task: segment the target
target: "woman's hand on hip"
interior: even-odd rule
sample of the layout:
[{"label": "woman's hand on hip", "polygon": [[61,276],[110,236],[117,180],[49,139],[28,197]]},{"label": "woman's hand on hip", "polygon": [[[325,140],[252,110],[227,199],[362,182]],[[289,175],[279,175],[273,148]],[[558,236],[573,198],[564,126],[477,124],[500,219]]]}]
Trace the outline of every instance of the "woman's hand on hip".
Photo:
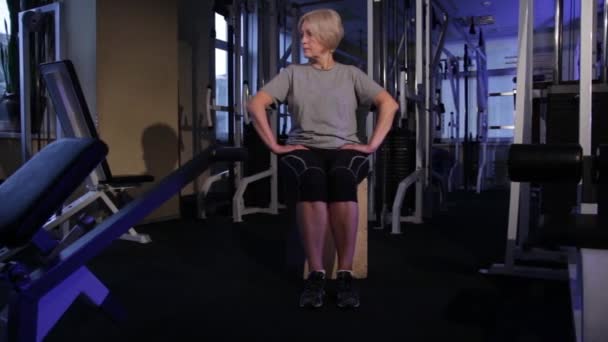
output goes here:
[{"label": "woman's hand on hip", "polygon": [[375,149],[370,146],[371,145],[357,144],[346,144],[339,148],[342,150],[352,150],[360,152],[366,154],[371,154],[375,152]]},{"label": "woman's hand on hip", "polygon": [[272,150],[272,152],[278,155],[289,153],[295,150],[308,150],[308,148],[302,145],[279,145],[277,144]]}]

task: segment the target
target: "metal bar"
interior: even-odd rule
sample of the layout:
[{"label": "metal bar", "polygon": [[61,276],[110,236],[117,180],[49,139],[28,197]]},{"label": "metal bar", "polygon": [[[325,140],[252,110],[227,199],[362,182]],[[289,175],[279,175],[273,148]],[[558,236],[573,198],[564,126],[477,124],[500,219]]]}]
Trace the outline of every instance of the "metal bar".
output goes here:
[{"label": "metal bar", "polygon": [[435,71],[437,68],[440,61],[441,54],[444,49],[445,40],[448,27],[449,23],[450,20],[448,15],[444,13],[444,23],[441,30],[440,35],[439,42],[432,61],[431,70],[433,71],[433,75],[435,75]]},{"label": "metal bar", "polygon": [[[517,83],[517,93],[521,95],[516,97],[516,111],[514,139],[514,143],[528,143],[530,139],[532,100],[532,91],[531,86],[533,62],[532,58],[533,36],[532,32],[533,28],[532,21],[534,16],[533,11],[533,0],[520,0],[519,23],[519,49]],[[522,203],[524,199],[527,203],[529,192],[529,183],[511,182],[506,254],[505,266],[510,267],[514,267],[513,250],[517,243],[518,228],[526,228],[522,225],[527,224],[526,219],[522,219],[522,212],[526,209]]]},{"label": "metal bar", "polygon": [[[227,95],[228,105],[230,109],[228,112],[228,145],[233,146],[234,142],[235,110],[234,111],[235,97],[235,24],[235,12],[236,14],[235,6],[231,6],[231,10],[227,19],[227,37],[228,41],[227,58],[227,69],[228,85],[227,89],[228,93]],[[234,180],[233,175],[231,175],[231,180]]]},{"label": "metal bar", "polygon": [[318,1],[313,1],[305,3],[298,4],[299,7],[304,7],[313,6],[330,3],[339,2],[344,1],[342,0],[320,0]]},{"label": "metal bar", "polygon": [[579,142],[583,149],[583,155],[588,156],[592,154],[591,148],[592,102],[593,61],[593,52],[595,41],[595,5],[596,1],[581,1],[581,23],[587,24],[581,24],[580,35],[581,48],[580,49],[580,96],[579,119]]},{"label": "metal bar", "polygon": [[[235,0],[233,5],[232,18],[234,29],[234,54],[233,61],[234,59],[233,96],[233,102],[228,105],[232,106],[233,120],[233,137],[231,146],[240,147],[241,143],[242,124],[243,108],[242,88],[243,84],[241,63],[242,53],[242,8],[243,3],[239,0]],[[237,169],[235,176],[236,179],[240,178]]]},{"label": "metal bar", "polygon": [[431,18],[432,9],[430,5],[431,1],[430,0],[426,0],[424,9],[425,11],[425,80],[425,124],[424,128],[425,136],[424,153],[425,151],[424,164],[424,177],[423,179],[425,188],[430,185],[430,176],[432,140],[432,127],[434,127],[434,111],[433,107],[435,94],[433,80],[435,71],[432,65],[432,37],[431,33],[432,29],[431,23],[432,17]]},{"label": "metal bar", "polygon": [[[387,62],[388,64],[388,31],[387,33],[388,27],[386,21],[382,21],[381,24],[382,29],[381,30],[382,34],[381,35],[381,58],[379,61],[381,64],[381,75],[382,81],[381,85],[386,88],[388,85]],[[387,9],[387,0],[381,1],[380,2],[382,17],[386,19]]]},{"label": "metal bar", "polygon": [[[424,90],[424,65],[423,61],[424,53],[424,37],[423,33],[424,27],[423,22],[425,18],[423,17],[425,0],[416,0],[416,29],[415,74],[415,87],[416,95],[419,97]],[[424,131],[424,126],[422,123],[422,119],[425,112],[423,103],[417,101],[416,110],[416,117],[415,119],[417,128],[416,131],[416,170],[424,169],[423,154],[423,143],[424,135],[429,133]],[[415,203],[416,203],[414,216],[421,218],[424,207],[423,199],[423,182],[418,181],[416,185],[416,196]]]},{"label": "metal bar", "polygon": [[25,12],[19,12],[19,30],[20,34],[19,45],[19,51],[20,61],[19,65],[20,75],[20,98],[21,147],[22,163],[25,164],[31,156],[32,151],[31,126],[31,102],[30,98],[31,94],[30,89],[31,86],[29,64],[30,66],[30,37],[29,32],[23,22]]},{"label": "metal bar", "polygon": [[401,38],[393,60],[391,66],[389,70],[389,74],[391,74],[395,73],[395,69],[397,64],[398,58],[398,57],[400,54],[401,50],[403,47],[405,39],[405,33],[404,33]]},{"label": "metal bar", "polygon": [[[366,63],[367,73],[370,77],[374,78],[374,43],[374,8],[375,10],[374,0],[367,0],[367,65]],[[368,199],[368,218],[375,218],[375,202],[376,172],[372,172],[369,178],[369,184]],[[369,112],[366,118],[366,135],[368,140],[372,136],[374,127],[374,116],[373,112]],[[370,169],[374,170],[376,165],[375,154],[370,154]]]},{"label": "metal bar", "polygon": [[[579,143],[583,150],[583,158],[588,161],[593,154],[592,149],[592,108],[594,69],[594,58],[593,54],[596,41],[596,7],[597,1],[581,1],[580,56],[580,80],[579,125]],[[590,180],[585,177],[579,185],[581,192],[580,210],[581,214],[597,214],[597,201],[590,187],[591,184],[586,183]]]},{"label": "metal bar", "polygon": [[[25,16],[34,13],[52,13],[55,27],[55,61],[63,57],[63,42],[61,38],[62,33],[61,18],[61,3],[56,2],[54,3],[23,11],[19,13],[19,30],[20,34],[19,41],[19,47],[20,63],[19,67],[20,73],[20,88],[21,144],[22,163],[25,163],[32,156],[31,98],[31,79],[32,71],[30,68],[30,29],[24,24]],[[59,125],[56,130],[59,132]]]},{"label": "metal bar", "polygon": [[443,53],[447,55],[446,56],[450,59],[458,58],[452,54],[448,49],[444,47],[443,49]]},{"label": "metal bar", "polygon": [[560,84],[562,77],[562,52],[563,42],[562,38],[563,34],[563,0],[555,0],[555,25],[554,40],[555,48],[554,53],[555,57],[554,72],[554,84]]},{"label": "metal bar", "polygon": [[492,97],[508,96],[512,96],[516,94],[516,91],[511,91],[509,92],[503,92],[489,93],[489,96]]},{"label": "metal bar", "polygon": [[[393,44],[392,65],[396,65],[399,55],[399,48],[396,42],[398,35],[398,27],[397,12],[398,14],[397,5],[397,0],[391,0],[392,5],[391,12],[392,21],[391,30],[392,28],[391,37]],[[398,91],[399,74],[399,70],[395,68],[389,71],[392,77],[393,85],[393,94],[396,98]]]},{"label": "metal bar", "polygon": [[173,196],[209,167],[210,163],[221,160],[232,161],[244,159],[246,154],[244,149],[218,149],[213,147],[207,149],[178,169],[174,171],[154,186],[142,196],[129,203],[118,212],[105,220],[60,253],[57,262],[44,272],[34,272],[30,275],[31,283],[20,292],[26,297],[37,298],[47,292],[105,249],[131,227],[139,222],[149,214]]},{"label": "metal bar", "polygon": [[297,27],[300,17],[300,12],[299,7],[292,5],[291,11],[292,21],[293,22],[292,29],[291,53],[291,62],[296,64],[300,64],[300,59],[299,28]]},{"label": "metal bar", "polygon": [[603,65],[602,80],[604,83],[608,83],[608,0],[604,0],[604,6],[603,13],[604,11],[603,22],[603,58],[602,63]]},{"label": "metal bar", "polygon": [[468,191],[469,179],[469,112],[469,84],[468,80],[469,64],[469,54],[468,50],[469,48],[466,43],[464,46],[464,67],[463,71],[464,75],[464,133],[463,156],[463,162],[464,166],[463,171],[463,182],[465,191]]},{"label": "metal bar", "polygon": [[[269,25],[267,33],[270,41],[268,53],[269,69],[269,79],[275,78],[279,71],[278,58],[279,60],[279,40],[278,15],[277,2],[273,0],[269,2],[268,13]],[[272,170],[270,194],[270,209],[274,214],[278,214],[278,163],[276,154],[272,153],[270,155],[270,169]],[[272,114],[270,119],[272,131],[275,135],[278,135],[279,119],[279,106],[276,106],[276,109],[272,111]]]}]

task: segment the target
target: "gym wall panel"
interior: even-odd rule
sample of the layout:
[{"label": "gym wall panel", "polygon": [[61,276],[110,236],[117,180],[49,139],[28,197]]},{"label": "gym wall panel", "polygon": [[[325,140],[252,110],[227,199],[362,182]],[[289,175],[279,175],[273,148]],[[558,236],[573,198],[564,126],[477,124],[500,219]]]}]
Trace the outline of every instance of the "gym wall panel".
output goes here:
[{"label": "gym wall panel", "polygon": [[[177,2],[172,0],[105,0],[97,2],[96,100],[100,135],[110,148],[108,160],[114,174],[128,174],[149,173],[158,181],[178,167],[178,90]],[[150,215],[148,221],[179,216],[179,202],[176,196]]]},{"label": "gym wall panel", "polygon": [[96,20],[96,0],[67,0],[63,2],[65,35],[65,52],[66,58],[71,60],[77,72],[85,98],[89,107],[94,120],[97,121],[96,100],[96,66],[97,62],[96,55],[97,48],[96,31],[97,27]]}]

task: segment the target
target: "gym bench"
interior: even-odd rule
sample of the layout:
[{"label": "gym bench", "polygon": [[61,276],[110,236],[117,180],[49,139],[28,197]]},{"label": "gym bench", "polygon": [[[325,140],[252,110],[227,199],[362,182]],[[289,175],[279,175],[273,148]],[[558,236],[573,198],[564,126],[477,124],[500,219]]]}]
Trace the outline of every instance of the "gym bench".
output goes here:
[{"label": "gym bench", "polygon": [[2,312],[3,338],[9,341],[41,341],[53,327],[78,296],[83,295],[117,320],[125,319],[124,312],[112,297],[108,288],[87,268],[86,264],[134,225],[173,196],[216,161],[245,160],[246,149],[209,147],[182,167],[174,171],[145,193],[87,232],[75,227],[62,241],[56,241],[43,227],[45,223],[101,162],[108,152],[107,146],[99,139],[70,138],[55,141],[44,148],[0,185],[0,243],[10,248],[17,248],[32,244],[43,261],[40,266],[32,267],[20,261],[11,261],[2,265],[2,278],[12,286],[7,305]]}]

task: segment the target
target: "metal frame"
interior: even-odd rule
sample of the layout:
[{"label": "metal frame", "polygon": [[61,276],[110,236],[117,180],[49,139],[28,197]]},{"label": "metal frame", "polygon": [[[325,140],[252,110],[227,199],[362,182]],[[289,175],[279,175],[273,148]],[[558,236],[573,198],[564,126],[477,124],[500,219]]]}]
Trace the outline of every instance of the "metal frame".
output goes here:
[{"label": "metal frame", "polygon": [[[26,14],[37,13],[52,13],[54,20],[55,32],[55,60],[59,60],[63,59],[63,46],[64,28],[62,24],[62,7],[60,2],[54,2],[54,3],[20,12],[19,15],[19,62],[20,86],[20,91],[21,141],[22,164],[31,158],[32,154],[31,113],[31,95],[30,88],[31,84],[30,55],[30,32],[26,24],[24,26],[24,18]],[[57,130],[57,137],[61,136],[58,128]]]},{"label": "metal frame", "polygon": [[[98,138],[98,134],[85,99],[75,70],[70,61],[59,61],[51,63],[46,63],[40,66],[41,73],[46,81],[46,85],[55,110],[55,114],[58,124],[58,131],[69,137],[75,137]],[[107,195],[106,192],[117,194],[135,186],[140,182],[133,181],[137,184],[126,184],[122,186],[109,184],[104,184],[104,181],[112,181],[111,171],[105,158],[101,163],[89,176],[86,181],[89,192],[63,208],[61,213],[51,220],[58,220],[58,225],[99,198],[101,198],[111,212],[117,212],[117,207]],[[150,236],[146,234],[140,234],[132,227],[122,238],[128,240],[145,244],[151,242]],[[67,234],[68,227],[63,227],[63,234]],[[46,227],[50,229],[55,225]]]},{"label": "metal frame", "polygon": [[[584,248],[570,248],[561,251],[562,256],[567,255],[568,275],[570,288],[572,312],[577,342],[590,341],[603,341],[608,334],[608,327],[603,320],[608,314],[608,298],[604,294],[604,287],[608,280],[608,250]],[[581,56],[579,124],[579,142],[583,151],[583,162],[585,168],[589,167],[587,160],[591,159],[594,153],[591,149],[592,127],[593,55],[595,29],[596,1],[581,1],[581,21],[590,24],[581,26]],[[532,70],[532,36],[533,0],[520,0],[520,53],[518,67],[515,143],[529,143],[530,139],[532,92],[531,86]],[[518,231],[527,232],[527,218],[529,207],[529,183],[511,182],[511,189],[509,221],[505,265],[495,265],[485,272],[513,275],[563,279],[565,271],[559,270],[517,266],[515,262],[517,258],[518,246]],[[579,207],[579,215],[597,215],[597,204],[594,197],[587,189],[589,179],[583,177]],[[553,81],[557,84],[562,80],[557,78]]]},{"label": "metal frame", "polygon": [[[530,183],[511,182],[510,189],[509,212],[505,258],[504,264],[494,264],[488,269],[481,270],[482,273],[516,275],[527,277],[533,277],[555,279],[564,279],[568,276],[564,270],[546,269],[516,265],[516,260],[529,259],[535,259],[535,255],[531,253],[525,253],[521,248],[522,236],[529,230],[530,200]],[[519,47],[519,52],[517,70],[517,89],[514,143],[518,144],[531,142],[533,83],[533,40],[534,0],[520,0],[519,17],[519,31],[518,35]],[[545,256],[540,256],[540,260],[546,260]],[[554,257],[559,258],[559,253]]]},{"label": "metal frame", "polygon": [[[278,204],[278,161],[277,157],[274,153],[270,152],[270,164],[269,169],[249,176],[240,178],[236,183],[236,190],[232,199],[233,219],[234,222],[242,222],[244,215],[256,213],[278,214],[279,208],[283,206]],[[276,1],[267,1],[268,8],[268,13],[263,17],[259,16],[258,19],[261,25],[258,29],[258,36],[264,34],[272,38],[268,40],[259,39],[258,44],[259,51],[263,51],[268,54],[261,59],[262,67],[258,69],[258,74],[264,82],[274,77],[279,72],[279,37],[278,22],[277,18],[278,12]],[[270,202],[268,207],[245,207],[244,195],[249,184],[266,178],[270,178]],[[278,128],[279,108],[278,103],[274,109],[270,111],[269,120],[272,131],[277,132]],[[292,43],[290,50],[293,51],[297,45]],[[297,22],[297,16],[293,20]]]},{"label": "metal frame", "polygon": [[[416,50],[415,83],[417,92],[416,97],[417,102],[415,118],[416,124],[416,170],[400,182],[393,203],[390,218],[392,234],[401,234],[401,222],[422,223],[426,207],[424,197],[428,197],[432,178],[440,179],[440,200],[445,199],[445,183],[441,177],[431,170],[431,155],[433,139],[432,129],[434,120],[435,77],[441,53],[445,50],[443,46],[446,31],[450,23],[450,19],[446,11],[437,3],[430,0],[416,0]],[[443,11],[443,25],[437,47],[433,49],[431,28],[431,6]],[[413,215],[402,217],[401,210],[406,193],[415,183],[415,207]]]},{"label": "metal frame", "polygon": [[[479,150],[479,156],[478,158],[479,162],[476,185],[476,191],[479,195],[483,190],[484,184],[484,180],[487,174],[487,156],[488,125],[489,118],[488,107],[488,100],[489,96],[488,92],[487,81],[488,74],[487,71],[487,59],[485,52],[485,47],[482,52],[481,46],[478,46],[476,54],[476,69],[477,67],[476,79],[477,89],[479,90],[480,81],[486,83],[485,93],[486,101],[486,107],[483,111],[479,111],[479,91],[477,91],[478,114],[477,119],[477,135],[480,143]],[[480,71],[481,66],[482,62],[485,69],[485,73]],[[486,77],[485,81],[481,78]]]},{"label": "metal frame", "polygon": [[603,49],[602,47],[603,55],[602,62],[603,66],[602,71],[602,78],[601,78],[604,83],[608,83],[608,50],[607,52],[608,46],[608,1],[604,0],[604,5],[603,14],[604,12],[603,21],[603,33],[602,31],[603,39]]},{"label": "metal frame", "polygon": [[[577,342],[588,341],[602,341],[608,334],[608,328],[603,319],[608,313],[608,298],[604,293],[604,287],[608,280],[608,250],[582,248],[571,253],[569,259],[570,285],[573,316]],[[592,157],[594,153],[591,149],[592,126],[593,66],[593,52],[595,41],[595,35],[596,1],[581,1],[581,22],[590,23],[589,25],[581,25],[581,55],[579,133],[579,142],[583,149],[583,156],[584,160]],[[597,204],[592,196],[588,196],[583,187],[580,206],[580,214],[597,215]]]},{"label": "metal frame", "polygon": [[47,265],[27,273],[28,277],[19,285],[19,289],[11,294],[7,309],[3,313],[4,318],[0,323],[5,322],[8,333],[8,341],[41,341],[77,297],[82,294],[91,300],[93,304],[111,313],[116,307],[108,290],[85,266],[91,259],[103,251],[130,228],[181,190],[185,186],[207,169],[211,163],[218,161],[229,161],[242,160],[247,153],[241,149],[221,149],[210,147],[157,183],[142,196],[136,199],[65,248]]},{"label": "metal frame", "polygon": [[454,103],[455,111],[455,117],[450,119],[451,123],[450,130],[453,136],[452,141],[454,144],[454,160],[453,165],[450,169],[448,177],[448,192],[452,192],[454,189],[454,179],[461,178],[459,176],[461,171],[460,154],[460,97],[460,65],[458,59],[452,56],[449,60],[450,62],[450,71],[448,75]]},{"label": "metal frame", "polygon": [[559,84],[562,80],[562,64],[563,30],[563,0],[555,0],[555,20],[554,43],[555,48],[554,53],[554,57],[555,61],[554,68],[554,83]]},{"label": "metal frame", "polygon": [[[374,4],[375,0],[367,0],[367,74],[373,78],[374,74],[374,62],[375,64],[374,46],[375,42],[374,37]],[[375,195],[373,190],[368,191],[368,217],[372,218],[376,216],[375,209]],[[365,124],[366,126],[366,136],[371,137],[373,133],[375,113],[369,112],[366,118]],[[369,177],[369,189],[375,189],[377,184],[376,173],[371,173]],[[375,153],[369,156],[370,169],[373,170],[375,169],[376,158]]]}]

